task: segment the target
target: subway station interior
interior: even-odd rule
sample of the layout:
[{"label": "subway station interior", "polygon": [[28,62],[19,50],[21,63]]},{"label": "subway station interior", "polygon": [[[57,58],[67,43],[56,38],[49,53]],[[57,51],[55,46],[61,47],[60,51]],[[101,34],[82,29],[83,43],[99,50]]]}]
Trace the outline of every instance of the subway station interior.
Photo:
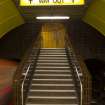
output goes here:
[{"label": "subway station interior", "polygon": [[105,0],[0,0],[0,105],[105,105]]}]

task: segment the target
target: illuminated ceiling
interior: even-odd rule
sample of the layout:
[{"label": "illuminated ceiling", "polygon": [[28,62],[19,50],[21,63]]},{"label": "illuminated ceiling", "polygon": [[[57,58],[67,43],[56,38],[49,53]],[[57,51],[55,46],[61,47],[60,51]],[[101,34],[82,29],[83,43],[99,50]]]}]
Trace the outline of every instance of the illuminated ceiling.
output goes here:
[{"label": "illuminated ceiling", "polygon": [[92,0],[85,0],[85,5],[66,5],[62,6],[64,5],[50,6],[44,6],[46,7],[42,6],[20,6],[20,4],[19,0],[14,0],[15,3],[22,16],[23,16],[27,23],[28,22],[35,22],[35,17],[38,16],[70,16],[72,20],[73,19],[79,19],[84,16],[85,11],[87,8],[89,4]]}]

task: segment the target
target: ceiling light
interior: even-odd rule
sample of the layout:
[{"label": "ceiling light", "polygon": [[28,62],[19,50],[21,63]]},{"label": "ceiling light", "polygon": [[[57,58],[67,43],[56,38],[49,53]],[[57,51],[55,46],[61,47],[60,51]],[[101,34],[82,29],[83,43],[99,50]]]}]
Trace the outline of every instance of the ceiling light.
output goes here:
[{"label": "ceiling light", "polygon": [[61,20],[70,19],[70,17],[68,16],[40,16],[36,17],[36,19],[41,20]]}]

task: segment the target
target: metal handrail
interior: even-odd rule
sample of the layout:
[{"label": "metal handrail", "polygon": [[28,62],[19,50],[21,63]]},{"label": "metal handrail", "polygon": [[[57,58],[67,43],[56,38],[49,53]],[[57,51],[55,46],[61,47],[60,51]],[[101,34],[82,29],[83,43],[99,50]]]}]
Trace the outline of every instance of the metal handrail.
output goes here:
[{"label": "metal handrail", "polygon": [[[91,94],[92,89],[92,82],[91,84],[92,81],[90,73],[89,73],[87,68],[81,59],[80,55],[79,57],[79,61],[77,58],[76,61],[78,63],[76,66],[76,63],[72,63],[75,65],[73,65],[78,77],[77,76],[78,80],[80,87],[79,87],[81,91],[82,92],[78,94],[81,95],[79,101],[80,101],[80,105],[85,105],[83,104],[90,105],[92,95],[91,97],[92,93]],[[65,46],[67,49],[72,48],[72,46],[70,40],[69,41],[70,37],[68,36],[66,36],[65,39]],[[79,68],[78,68],[78,64],[82,66]],[[82,69],[81,70],[80,73],[78,69]],[[75,53],[74,50],[73,52]]]},{"label": "metal handrail", "polygon": [[77,68],[75,64],[74,66],[78,77],[78,79],[80,83],[81,90],[81,94],[80,105],[83,105],[82,101],[83,99],[83,88],[82,81],[81,81],[79,73]]},{"label": "metal handrail", "polygon": [[[30,56],[32,50],[36,50],[34,55],[36,55],[36,59],[34,59],[35,60],[37,59],[37,55],[39,54],[40,48],[41,47],[41,36],[40,35],[36,37],[36,39],[34,39],[29,47],[27,50],[20,64],[18,67],[14,75],[14,78],[13,78],[13,86],[14,88],[13,89],[14,89],[14,94],[13,95],[14,95],[14,104],[19,105],[22,104],[23,105],[22,103],[23,103],[24,100],[26,99],[27,96],[26,96],[26,94],[25,95],[23,94],[24,93],[22,89],[24,88],[24,91],[26,89],[27,90],[26,93],[28,92],[28,87],[26,87],[24,86],[24,82],[25,82],[27,76],[26,74],[28,74],[28,72],[26,72],[30,67],[29,65],[30,65],[29,62],[27,62],[32,57]],[[34,65],[32,64],[33,65],[32,67],[34,69],[35,68],[36,61],[34,62]],[[20,98],[20,95],[22,95],[22,98]],[[27,67],[27,63],[29,67]],[[33,69],[31,73],[32,75]],[[28,84],[30,84],[30,80]],[[27,67],[27,69],[24,68]],[[25,72],[23,73],[23,71]],[[22,91],[23,93],[21,93]],[[33,62],[32,63],[33,63]],[[24,70],[25,69],[25,70]],[[31,76],[30,76],[31,77]],[[30,78],[31,79],[31,78]],[[24,95],[24,96],[23,95]],[[25,96],[26,96],[26,97]],[[23,98],[24,97],[24,98]]]},{"label": "metal handrail", "polygon": [[80,76],[80,72],[79,74],[77,66],[73,63],[74,66],[76,71],[77,75],[80,85],[81,94],[80,101],[80,105],[83,105],[83,101],[82,103],[83,97],[83,86]]},{"label": "metal handrail", "polygon": [[25,76],[22,82],[21,91],[22,104],[23,105],[24,105],[24,84],[27,76],[30,69],[31,64],[30,64],[27,69],[26,72],[27,73],[24,73]]}]

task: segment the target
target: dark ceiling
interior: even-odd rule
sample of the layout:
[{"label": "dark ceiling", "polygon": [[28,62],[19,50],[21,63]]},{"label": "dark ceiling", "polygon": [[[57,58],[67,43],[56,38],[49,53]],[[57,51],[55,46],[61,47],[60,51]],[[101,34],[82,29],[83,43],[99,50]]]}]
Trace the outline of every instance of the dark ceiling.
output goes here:
[{"label": "dark ceiling", "polygon": [[14,0],[15,3],[21,14],[24,18],[26,21],[27,22],[33,22],[35,21],[35,17],[38,16],[44,16],[48,15],[46,16],[51,15],[64,15],[72,17],[70,18],[73,19],[80,19],[84,15],[86,10],[88,6],[92,0],[85,0],[85,5],[81,6],[53,6],[39,7],[34,7],[36,6],[30,7],[23,7],[19,6],[19,0]]}]

